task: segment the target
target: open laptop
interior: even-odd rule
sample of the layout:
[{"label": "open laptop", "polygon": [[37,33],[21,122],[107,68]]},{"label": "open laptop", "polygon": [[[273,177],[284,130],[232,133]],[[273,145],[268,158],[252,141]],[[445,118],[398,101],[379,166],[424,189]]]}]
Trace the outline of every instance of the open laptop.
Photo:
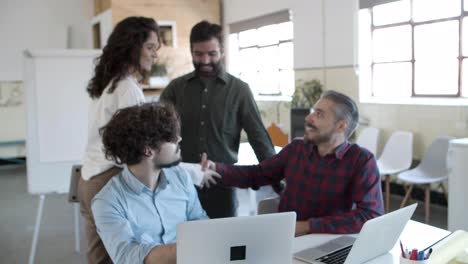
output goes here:
[{"label": "open laptop", "polygon": [[296,219],[296,213],[292,212],[285,213],[280,213],[251,216],[236,217],[194,221],[185,222],[177,225],[177,264],[292,264],[293,243]]},{"label": "open laptop", "polygon": [[392,249],[400,236],[405,226],[410,219],[414,212],[418,204],[414,204],[367,221],[363,226],[357,238],[350,236],[341,236],[324,244],[295,253],[294,257],[307,263],[335,263],[356,264],[364,262],[386,253]]}]

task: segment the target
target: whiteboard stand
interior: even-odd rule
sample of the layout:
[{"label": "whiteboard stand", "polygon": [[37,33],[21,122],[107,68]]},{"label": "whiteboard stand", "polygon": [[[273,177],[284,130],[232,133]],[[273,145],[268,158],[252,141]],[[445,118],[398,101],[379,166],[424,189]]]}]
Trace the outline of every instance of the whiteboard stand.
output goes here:
[{"label": "whiteboard stand", "polygon": [[[31,247],[29,259],[28,263],[33,264],[37,247],[37,243],[39,235],[43,212],[44,201],[46,196],[42,193],[39,197],[39,205],[36,217],[36,221],[35,226]],[[79,203],[74,203],[74,221],[75,243],[75,252],[79,254],[80,252],[80,236],[79,223],[80,225],[79,218],[79,210],[80,206]]]},{"label": "whiteboard stand", "polygon": [[[45,199],[45,195],[41,194],[39,197],[39,205],[37,213],[36,218],[35,226],[31,246],[29,259],[28,264],[34,264],[34,260],[37,247],[37,243],[39,235],[43,212],[44,203]],[[80,231],[79,227],[80,223],[79,219],[80,217],[80,204],[75,202],[74,207],[74,222],[75,244],[75,252],[79,254],[80,252]]]},{"label": "whiteboard stand", "polygon": [[45,196],[46,195],[43,194],[39,195],[39,205],[36,217],[36,220],[34,232],[31,247],[30,254],[28,264],[33,264],[34,262],[35,255],[36,251],[38,238],[40,229],[40,226],[42,218]]},{"label": "whiteboard stand", "polygon": [[[87,142],[88,110],[90,100],[85,88],[93,75],[94,59],[101,54],[101,50],[55,49],[48,49],[44,50],[25,50],[24,55],[24,88],[26,115],[26,136],[28,193],[39,195],[39,205],[29,259],[30,264],[34,263],[43,211],[45,195],[49,193],[68,193],[70,184],[70,168],[75,164],[79,163],[83,157]],[[75,251],[79,251],[79,209],[75,208]]]}]

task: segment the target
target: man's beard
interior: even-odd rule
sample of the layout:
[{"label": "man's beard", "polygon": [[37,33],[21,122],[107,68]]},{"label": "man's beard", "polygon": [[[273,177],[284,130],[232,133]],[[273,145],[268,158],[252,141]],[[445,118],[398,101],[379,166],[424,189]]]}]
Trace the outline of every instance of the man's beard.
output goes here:
[{"label": "man's beard", "polygon": [[176,166],[177,166],[181,161],[180,157],[179,159],[170,163],[160,164],[155,164],[155,167],[158,168],[162,169],[163,168],[168,168]]},{"label": "man's beard", "polygon": [[[219,61],[215,63],[213,62],[207,64],[203,63],[197,63],[193,62],[196,74],[201,77],[215,77],[220,71],[222,66],[221,65],[221,61]],[[213,69],[209,72],[203,71],[200,69],[205,66],[209,66]]]},{"label": "man's beard", "polygon": [[[315,145],[316,145],[330,141],[333,135],[333,133],[331,132],[329,133],[323,134],[319,134],[312,138],[308,138],[308,136],[306,133],[304,136],[304,141],[307,143],[311,143]],[[318,128],[312,124],[306,123],[305,126],[318,132]]]},{"label": "man's beard", "polygon": [[306,137],[304,137],[305,142],[307,143],[311,143],[315,145],[322,144],[320,143],[325,143],[330,141],[332,137],[332,134],[325,134],[323,135],[319,135],[315,137],[312,139],[310,139]]}]

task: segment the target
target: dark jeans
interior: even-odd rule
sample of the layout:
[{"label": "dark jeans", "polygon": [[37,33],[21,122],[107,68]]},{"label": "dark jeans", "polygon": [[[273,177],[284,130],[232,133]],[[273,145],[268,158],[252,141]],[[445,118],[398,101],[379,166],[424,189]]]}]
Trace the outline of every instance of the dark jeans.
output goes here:
[{"label": "dark jeans", "polygon": [[205,188],[201,189],[197,188],[199,199],[203,208],[207,214],[211,218],[215,218],[232,217],[236,216],[236,213],[238,205],[238,201],[236,195],[236,188],[216,185],[209,188]]}]

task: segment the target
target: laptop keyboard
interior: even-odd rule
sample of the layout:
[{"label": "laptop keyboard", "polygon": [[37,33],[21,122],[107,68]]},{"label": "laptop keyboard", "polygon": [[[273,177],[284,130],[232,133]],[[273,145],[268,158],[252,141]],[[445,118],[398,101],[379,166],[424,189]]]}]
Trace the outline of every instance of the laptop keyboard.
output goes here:
[{"label": "laptop keyboard", "polygon": [[328,264],[340,264],[344,263],[352,247],[353,246],[349,246],[329,254],[317,259],[317,261],[319,261]]}]

